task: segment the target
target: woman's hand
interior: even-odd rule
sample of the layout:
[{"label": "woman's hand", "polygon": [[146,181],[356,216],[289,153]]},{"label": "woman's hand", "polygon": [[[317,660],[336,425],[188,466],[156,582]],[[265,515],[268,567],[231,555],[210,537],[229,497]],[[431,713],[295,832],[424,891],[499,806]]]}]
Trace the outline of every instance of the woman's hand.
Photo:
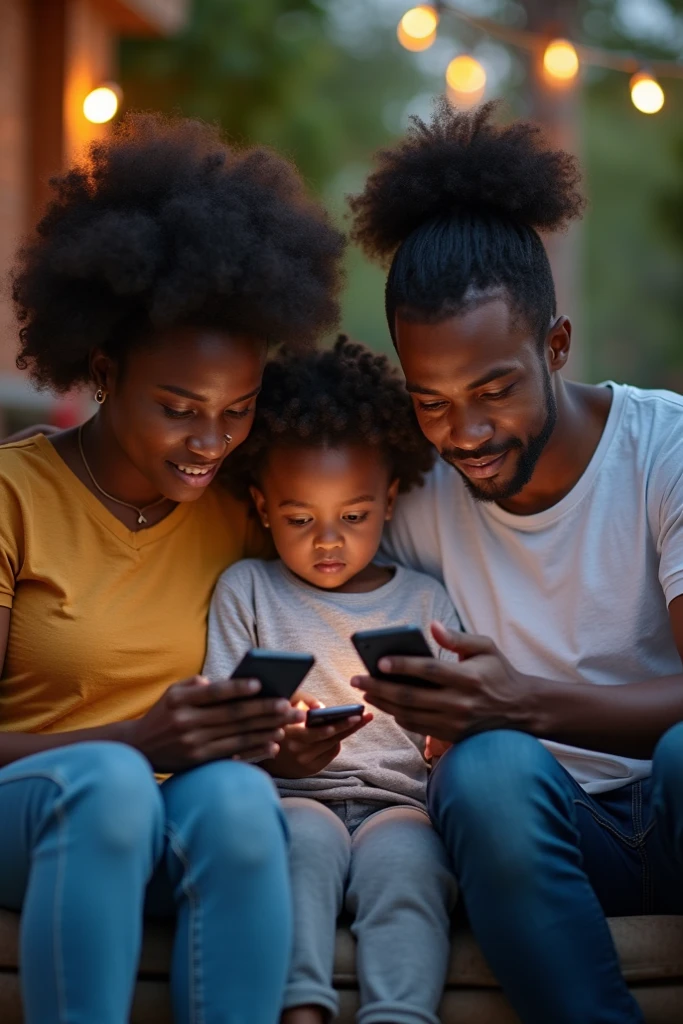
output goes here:
[{"label": "woman's hand", "polygon": [[[371,721],[374,716],[370,713],[365,713],[328,726],[310,728],[304,724],[295,724],[285,727],[278,755],[261,765],[275,778],[305,778],[316,774],[333,761],[340,752],[343,741]],[[298,701],[297,707],[315,708],[324,706],[316,699],[300,692],[294,696]]]},{"label": "woman's hand", "polygon": [[227,758],[251,761],[273,758],[279,751],[285,728],[303,720],[304,712],[292,707],[287,700],[255,697],[261,687],[259,681],[234,679],[211,682],[200,675],[171,686],[144,717],[128,724],[127,741],[147,757],[154,769],[163,772],[177,772],[210,761]]}]

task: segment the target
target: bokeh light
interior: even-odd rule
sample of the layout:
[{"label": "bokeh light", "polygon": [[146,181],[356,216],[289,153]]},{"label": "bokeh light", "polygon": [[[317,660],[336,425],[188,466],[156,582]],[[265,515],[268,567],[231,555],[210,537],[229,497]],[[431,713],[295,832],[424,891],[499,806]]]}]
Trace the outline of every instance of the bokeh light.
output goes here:
[{"label": "bokeh light", "polygon": [[555,39],[548,44],[543,55],[543,67],[547,79],[555,84],[568,85],[576,78],[579,70],[579,59],[575,47],[566,39]]},{"label": "bokeh light", "polygon": [[451,60],[446,71],[446,78],[449,88],[457,95],[463,94],[466,96],[478,94],[482,94],[486,84],[486,71],[480,62],[470,55],[461,55]]},{"label": "bokeh light", "polygon": [[86,119],[95,124],[102,124],[111,120],[115,115],[118,109],[120,101],[120,90],[112,84],[107,84],[92,90],[86,97],[83,104],[83,112]]},{"label": "bokeh light", "polygon": [[437,11],[431,5],[420,5],[407,11],[402,18],[397,29],[397,34],[399,41],[404,48],[416,52],[428,49],[433,43],[436,38],[436,32],[439,20]]},{"label": "bokeh light", "polygon": [[631,98],[634,105],[641,113],[654,114],[661,110],[665,101],[665,97],[663,89],[652,75],[646,72],[639,72],[632,77],[630,82]]}]

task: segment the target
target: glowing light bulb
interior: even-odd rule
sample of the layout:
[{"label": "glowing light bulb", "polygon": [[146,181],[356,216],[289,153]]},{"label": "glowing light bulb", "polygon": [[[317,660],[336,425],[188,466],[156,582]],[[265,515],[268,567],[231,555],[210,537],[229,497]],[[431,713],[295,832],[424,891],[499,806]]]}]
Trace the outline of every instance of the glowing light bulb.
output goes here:
[{"label": "glowing light bulb", "polygon": [[548,44],[543,55],[543,67],[547,79],[555,84],[568,85],[576,78],[579,70],[579,61],[577,53],[572,43],[564,39],[555,39]]},{"label": "glowing light bulb", "polygon": [[398,26],[397,35],[402,46],[410,51],[417,52],[428,49],[435,40],[439,19],[437,11],[429,5],[420,5],[407,11],[402,18]]},{"label": "glowing light bulb", "polygon": [[118,87],[113,84],[105,84],[91,91],[86,97],[83,104],[83,112],[86,119],[95,124],[102,124],[111,120],[115,115],[118,109],[121,95]]},{"label": "glowing light bulb", "polygon": [[463,94],[469,96],[483,93],[486,83],[486,71],[479,61],[469,55],[461,55],[451,60],[446,71],[446,78],[448,86],[456,95]]},{"label": "glowing light bulb", "polygon": [[663,89],[652,75],[646,72],[639,72],[632,77],[630,82],[631,98],[634,105],[641,113],[654,114],[661,110],[665,101],[665,97]]}]

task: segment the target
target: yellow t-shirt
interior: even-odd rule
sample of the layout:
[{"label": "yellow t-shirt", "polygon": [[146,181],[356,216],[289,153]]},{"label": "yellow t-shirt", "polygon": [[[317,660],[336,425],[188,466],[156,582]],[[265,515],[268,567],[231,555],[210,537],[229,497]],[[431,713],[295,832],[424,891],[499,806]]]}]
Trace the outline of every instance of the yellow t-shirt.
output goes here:
[{"label": "yellow t-shirt", "polygon": [[243,506],[214,484],[196,502],[179,504],[162,522],[134,533],[117,520],[70,470],[47,439],[42,435],[0,448],[0,606],[12,609],[8,646],[0,683],[0,731],[57,733],[142,717],[170,684],[201,671],[205,653],[207,612],[213,587],[222,570],[240,558],[262,553],[258,528]]}]

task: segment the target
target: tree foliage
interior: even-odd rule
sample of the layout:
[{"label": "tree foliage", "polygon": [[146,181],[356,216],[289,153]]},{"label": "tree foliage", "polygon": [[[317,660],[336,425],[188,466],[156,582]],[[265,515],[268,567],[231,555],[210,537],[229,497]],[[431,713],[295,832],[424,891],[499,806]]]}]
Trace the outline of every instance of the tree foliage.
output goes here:
[{"label": "tree foliage", "polygon": [[353,52],[334,37],[334,26],[328,7],[309,0],[194,0],[190,20],[185,30],[172,40],[126,40],[121,53],[122,82],[129,107],[177,112],[219,123],[235,141],[267,143],[294,159],[304,174],[320,189],[348,161],[367,159],[369,153],[390,135],[382,117],[387,104],[409,98],[419,87],[420,73],[398,44],[386,46],[383,39],[369,39],[360,52]]}]

